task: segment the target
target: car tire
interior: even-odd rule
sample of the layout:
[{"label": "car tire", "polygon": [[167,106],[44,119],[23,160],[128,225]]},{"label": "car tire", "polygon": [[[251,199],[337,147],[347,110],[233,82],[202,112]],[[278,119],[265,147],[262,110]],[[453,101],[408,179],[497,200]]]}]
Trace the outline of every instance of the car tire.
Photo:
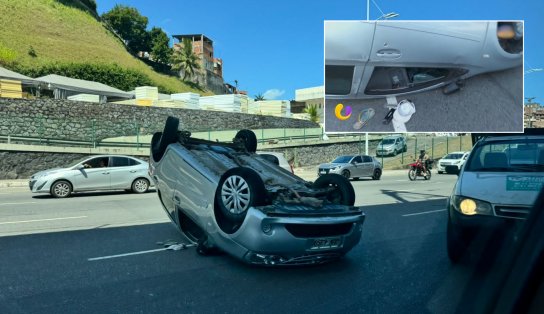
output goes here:
[{"label": "car tire", "polygon": [[380,180],[382,173],[383,172],[379,169],[376,169],[375,168],[374,173],[372,177],[373,180]]},{"label": "car tire", "polygon": [[407,146],[405,145],[403,149],[403,152],[407,152]]},{"label": "car tire", "polygon": [[160,161],[169,145],[177,141],[177,135],[179,124],[179,119],[171,116],[169,116],[166,121],[163,132],[158,132],[153,135],[151,143],[151,150],[154,161]]},{"label": "car tire", "polygon": [[65,198],[70,196],[72,192],[72,187],[71,183],[65,180],[60,180],[58,181],[57,181],[51,186],[50,191],[51,195],[55,197],[56,198]]},{"label": "car tire", "polygon": [[460,262],[462,258],[466,255],[467,251],[468,245],[459,232],[452,224],[448,217],[447,230],[447,253],[449,258],[451,262],[455,264]]},{"label": "car tire", "polygon": [[265,185],[258,173],[249,168],[243,167],[237,167],[229,170],[222,175],[216,191],[215,200],[222,215],[231,222],[235,223],[242,222],[245,218],[248,209],[252,206],[259,206],[265,204],[266,194]]},{"label": "car tire", "polygon": [[149,187],[149,182],[147,179],[143,178],[139,178],[135,180],[134,180],[131,186],[131,191],[138,194],[146,193],[148,191]]},{"label": "car tire", "polygon": [[443,174],[443,171],[438,171],[438,174]]},{"label": "car tire", "polygon": [[235,140],[242,140],[247,151],[251,153],[255,153],[257,149],[257,139],[255,133],[250,130],[244,129],[239,131],[238,131],[236,135],[235,136]]},{"label": "car tire", "polygon": [[358,181],[359,179],[359,177],[355,177],[354,176],[353,181]]},{"label": "car tire", "polygon": [[409,177],[410,181],[412,181],[416,180],[417,176],[416,169],[412,168],[411,168],[408,173],[408,179]]},{"label": "car tire", "polygon": [[349,171],[350,170],[343,170],[341,175],[348,180],[349,180],[351,175]]},{"label": "car tire", "polygon": [[355,202],[355,193],[352,184],[344,176],[336,174],[325,174],[317,179],[313,184],[313,188],[320,189],[332,186],[335,187],[334,191],[327,195],[327,200],[332,203],[342,205],[353,206]]},{"label": "car tire", "polygon": [[397,156],[398,155],[398,151],[395,149],[393,152],[393,156]]}]

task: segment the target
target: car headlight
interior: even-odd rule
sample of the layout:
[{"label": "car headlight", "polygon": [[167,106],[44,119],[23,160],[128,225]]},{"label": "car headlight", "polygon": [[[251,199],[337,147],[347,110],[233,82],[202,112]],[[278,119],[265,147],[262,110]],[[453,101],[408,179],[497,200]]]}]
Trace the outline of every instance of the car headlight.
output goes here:
[{"label": "car headlight", "polygon": [[341,166],[337,166],[335,167],[334,167],[330,170],[337,170],[341,168]]},{"label": "car headlight", "polygon": [[452,196],[451,201],[452,206],[453,205],[454,209],[461,213],[465,215],[469,215],[469,216],[478,214],[485,215],[492,215],[493,211],[492,210],[491,204],[487,202],[465,197],[459,196]]}]

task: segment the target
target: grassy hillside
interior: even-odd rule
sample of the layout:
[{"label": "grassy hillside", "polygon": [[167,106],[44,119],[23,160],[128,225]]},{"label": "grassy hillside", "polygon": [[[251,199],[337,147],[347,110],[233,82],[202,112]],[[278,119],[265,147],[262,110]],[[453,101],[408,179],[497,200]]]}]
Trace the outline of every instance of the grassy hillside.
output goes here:
[{"label": "grassy hillside", "polygon": [[[55,0],[0,0],[0,59],[5,64],[13,61],[24,67],[39,67],[53,63],[116,64],[123,68],[134,70],[147,75],[155,85],[159,86],[163,91],[176,92],[202,92],[190,87],[174,77],[160,74],[127,52],[123,44],[90,14],[79,9],[65,5]],[[34,50],[36,56],[29,55],[30,47]]]}]

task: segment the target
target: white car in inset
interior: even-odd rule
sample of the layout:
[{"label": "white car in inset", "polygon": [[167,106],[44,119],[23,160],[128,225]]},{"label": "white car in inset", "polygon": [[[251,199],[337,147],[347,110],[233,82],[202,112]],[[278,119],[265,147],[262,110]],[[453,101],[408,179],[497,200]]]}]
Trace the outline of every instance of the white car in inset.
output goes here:
[{"label": "white car in inset", "polygon": [[478,74],[508,69],[523,65],[523,21],[329,21],[325,21],[325,93],[327,99],[353,99],[376,98],[401,95],[423,91],[443,86],[445,95],[458,90],[462,80]]},{"label": "white car in inset", "polygon": [[458,170],[460,170],[462,166],[465,162],[470,152],[451,152],[453,153],[449,153],[445,156],[439,160],[437,168],[439,174],[446,172],[446,166],[457,166]]}]

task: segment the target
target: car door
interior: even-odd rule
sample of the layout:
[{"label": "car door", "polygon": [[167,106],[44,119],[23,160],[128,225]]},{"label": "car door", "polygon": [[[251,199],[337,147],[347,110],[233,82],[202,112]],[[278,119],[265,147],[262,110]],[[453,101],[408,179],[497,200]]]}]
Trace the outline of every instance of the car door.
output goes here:
[{"label": "car door", "polygon": [[78,174],[76,174],[74,179],[75,183],[74,190],[78,191],[89,190],[95,190],[110,189],[110,174],[108,166],[109,161],[109,157],[96,157],[85,161],[81,163],[85,168],[80,169]]},{"label": "car door", "polygon": [[374,171],[374,167],[373,158],[370,156],[362,156],[363,160],[363,164],[362,168],[363,172],[362,176],[372,176]]},{"label": "car door", "polygon": [[135,161],[126,157],[115,156],[110,158],[110,181],[111,189],[127,189],[131,187],[132,182],[135,178],[137,171]]},{"label": "car door", "polygon": [[363,21],[325,21],[325,93],[332,96],[337,95],[348,95],[356,93],[362,77],[363,76],[364,66],[368,60],[372,45],[372,40],[374,33],[375,23]]},{"label": "car door", "polygon": [[351,164],[351,170],[350,170],[352,178],[353,177],[357,177],[362,176],[363,170],[363,163],[361,156],[356,156],[352,159]]},{"label": "car door", "polygon": [[487,28],[487,22],[395,22],[386,23],[377,23],[372,49],[369,60],[366,65],[359,92],[365,95],[395,95],[427,89],[468,73],[467,65],[478,64],[479,53],[482,49]]}]

